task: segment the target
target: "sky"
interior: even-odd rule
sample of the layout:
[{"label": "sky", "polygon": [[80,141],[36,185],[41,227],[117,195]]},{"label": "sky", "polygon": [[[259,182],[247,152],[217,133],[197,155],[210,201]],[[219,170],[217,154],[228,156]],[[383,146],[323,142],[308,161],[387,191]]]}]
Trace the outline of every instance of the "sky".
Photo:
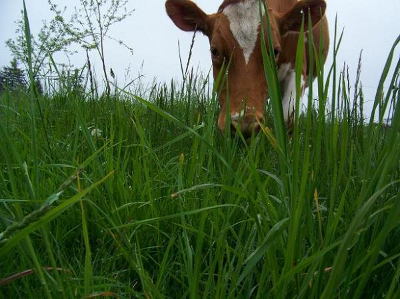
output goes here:
[{"label": "sky", "polygon": [[[144,76],[144,82],[151,83],[154,79],[158,82],[168,82],[172,79],[181,79],[181,73],[178,50],[179,40],[183,60],[186,61],[192,37],[191,33],[180,31],[172,22],[165,13],[164,0],[129,0],[127,9],[136,9],[130,18],[118,24],[111,30],[110,35],[118,40],[122,40],[133,49],[133,55],[127,50],[114,42],[107,42],[106,47],[106,58],[108,67],[112,67],[118,78],[118,82],[128,82],[140,74]],[[331,36],[334,31],[335,16],[338,18],[338,31],[344,30],[343,42],[339,53],[338,65],[342,66],[345,62],[349,67],[351,79],[354,83],[360,51],[363,50],[362,69],[362,79],[364,91],[368,98],[373,97],[388,54],[395,40],[400,33],[400,0],[373,1],[369,0],[327,0],[327,14],[329,22]],[[15,35],[15,26],[14,21],[21,17],[22,0],[0,0],[0,66],[8,65],[12,57],[4,42]],[[38,32],[42,25],[42,20],[53,18],[46,0],[26,0],[32,33]],[[198,34],[194,46],[191,63],[194,68],[206,73],[210,70],[211,64],[208,41],[202,34]],[[194,0],[206,13],[212,13],[216,11],[222,1]],[[85,54],[81,49],[78,54],[72,58],[72,62],[78,67],[83,66],[85,62]],[[79,5],[79,0],[54,0],[62,8],[65,4],[70,8]],[[97,73],[101,72],[99,63],[92,54]],[[330,65],[333,51],[331,47],[328,60],[326,65]],[[400,52],[398,49],[394,57],[395,62],[400,58]],[[56,61],[66,60],[64,56],[57,56]]]}]

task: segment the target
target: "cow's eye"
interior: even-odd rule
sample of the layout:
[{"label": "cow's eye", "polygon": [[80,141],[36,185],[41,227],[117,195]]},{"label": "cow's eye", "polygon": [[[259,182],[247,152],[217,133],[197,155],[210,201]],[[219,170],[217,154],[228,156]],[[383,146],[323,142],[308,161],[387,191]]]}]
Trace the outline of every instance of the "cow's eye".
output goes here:
[{"label": "cow's eye", "polygon": [[212,46],[210,50],[212,57],[213,58],[219,58],[220,54],[217,48],[213,47]]},{"label": "cow's eye", "polygon": [[278,48],[274,48],[274,54],[276,58],[278,56],[280,52]]}]

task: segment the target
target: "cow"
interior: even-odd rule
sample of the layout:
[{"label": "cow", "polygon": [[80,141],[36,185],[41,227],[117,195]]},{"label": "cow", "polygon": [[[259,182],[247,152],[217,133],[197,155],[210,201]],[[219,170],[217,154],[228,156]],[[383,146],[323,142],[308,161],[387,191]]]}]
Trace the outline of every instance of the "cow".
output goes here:
[{"label": "cow", "polygon": [[[325,14],[326,2],[322,0],[264,0],[268,9],[260,8],[260,0],[225,0],[220,6],[216,14],[207,14],[193,2],[189,0],[167,0],[165,5],[167,13],[177,27],[184,31],[200,31],[209,38],[211,59],[213,67],[214,80],[221,71],[227,74],[227,83],[222,89],[219,94],[220,113],[218,119],[218,127],[223,132],[227,123],[227,112],[230,113],[230,124],[233,134],[239,129],[245,138],[250,138],[254,132],[259,131],[260,125],[264,120],[266,103],[268,98],[268,86],[265,78],[261,44],[261,23],[265,26],[265,40],[268,41],[268,34],[265,11],[267,11],[272,41],[277,69],[278,78],[282,95],[282,104],[285,123],[288,128],[292,127],[294,119],[296,88],[294,70],[299,33],[304,18],[305,22],[305,49],[308,49],[308,15],[313,26],[312,33],[317,52],[322,50],[324,61],[328,53],[329,44],[328,23]],[[302,72],[302,93],[308,82],[309,68],[308,51],[305,51]]]}]

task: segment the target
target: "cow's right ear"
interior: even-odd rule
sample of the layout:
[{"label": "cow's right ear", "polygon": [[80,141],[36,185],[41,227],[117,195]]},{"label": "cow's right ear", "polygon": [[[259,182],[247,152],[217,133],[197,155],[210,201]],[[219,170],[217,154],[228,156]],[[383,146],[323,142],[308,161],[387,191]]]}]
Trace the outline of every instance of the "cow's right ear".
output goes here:
[{"label": "cow's right ear", "polygon": [[291,9],[279,18],[280,27],[281,34],[283,35],[290,31],[299,32],[304,18],[305,23],[304,32],[308,31],[308,22],[311,21],[313,27],[320,22],[321,18],[324,16],[326,8],[326,2],[323,0],[302,0],[295,3]]},{"label": "cow's right ear", "polygon": [[167,14],[176,25],[179,28],[184,31],[200,31],[207,35],[208,31],[208,15],[201,10],[196,4],[189,0],[167,0],[165,5],[166,7]]}]

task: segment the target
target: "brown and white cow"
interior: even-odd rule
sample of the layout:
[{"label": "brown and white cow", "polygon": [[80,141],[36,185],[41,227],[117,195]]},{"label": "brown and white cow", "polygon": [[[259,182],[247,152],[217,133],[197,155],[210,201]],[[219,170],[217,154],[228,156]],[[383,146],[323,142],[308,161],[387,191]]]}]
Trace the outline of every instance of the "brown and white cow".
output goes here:
[{"label": "brown and white cow", "polygon": [[[166,0],[166,7],[167,13],[177,27],[185,31],[201,31],[209,38],[213,67],[213,74],[215,79],[223,67],[230,63],[228,74],[228,87],[223,88],[219,97],[220,107],[220,114],[218,120],[218,127],[224,132],[226,122],[226,100],[229,96],[231,122],[233,130],[239,129],[245,137],[251,136],[252,132],[259,130],[259,122],[263,122],[266,102],[268,98],[268,89],[265,77],[261,48],[260,27],[260,6],[258,0],[225,0],[221,5],[217,13],[208,15],[201,10],[195,3],[189,0]],[[321,31],[323,35],[323,52],[326,59],[329,44],[328,33],[328,25],[325,13],[326,3],[322,0],[266,0],[272,36],[275,59],[283,98],[282,101],[285,123],[290,127],[293,121],[295,102],[295,77],[294,66],[299,33],[303,18],[310,13],[313,26],[313,38],[318,50]],[[305,54],[302,73],[304,89],[308,81],[308,55]],[[265,10],[262,9],[264,24],[266,19]],[[308,40],[306,35],[306,49],[308,49]],[[306,22],[305,29],[309,28]]]}]

